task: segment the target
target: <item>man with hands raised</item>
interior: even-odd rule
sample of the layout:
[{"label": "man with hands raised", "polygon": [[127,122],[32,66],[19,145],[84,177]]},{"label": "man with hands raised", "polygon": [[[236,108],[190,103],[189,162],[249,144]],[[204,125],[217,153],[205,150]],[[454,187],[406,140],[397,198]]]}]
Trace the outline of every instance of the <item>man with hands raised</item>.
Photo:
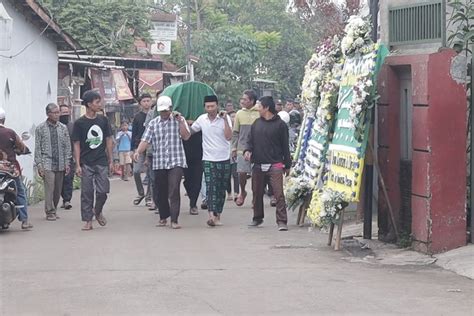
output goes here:
[{"label": "man with hands raised", "polygon": [[218,112],[218,100],[215,95],[205,96],[204,105],[206,113],[202,115],[192,124],[191,129],[192,133],[196,133],[202,131],[203,145],[203,158],[204,170],[207,193],[207,202],[209,217],[207,224],[211,227],[222,225],[221,220],[221,216],[226,198],[226,190],[230,175],[231,168],[230,161],[230,142],[232,138],[232,124],[230,119],[225,111]]},{"label": "man with hands raised", "polygon": [[149,145],[153,144],[153,156],[152,167],[154,174],[154,184],[153,189],[158,191],[157,200],[160,219],[158,226],[167,226],[167,218],[171,217],[171,228],[178,229],[182,227],[178,224],[178,219],[180,211],[180,186],[183,173],[183,169],[187,167],[185,154],[182,140],[187,140],[191,135],[187,124],[185,120],[179,113],[171,112],[172,106],[172,101],[170,97],[166,96],[160,96],[157,101],[157,110],[160,114],[149,123],[138,147],[134,155],[134,160],[138,161],[140,155],[144,154]]}]

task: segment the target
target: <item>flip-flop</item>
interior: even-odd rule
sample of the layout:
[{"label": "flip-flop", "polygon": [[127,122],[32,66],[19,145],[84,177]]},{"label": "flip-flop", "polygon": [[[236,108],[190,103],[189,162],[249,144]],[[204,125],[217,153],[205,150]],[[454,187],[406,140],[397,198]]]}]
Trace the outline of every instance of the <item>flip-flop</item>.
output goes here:
[{"label": "flip-flop", "polygon": [[235,202],[237,206],[242,206],[244,204],[246,196],[247,196],[247,193],[243,194],[240,194],[237,198]]},{"label": "flip-flop", "polygon": [[160,220],[158,224],[157,223],[156,227],[163,227],[167,226],[167,220]]},{"label": "flip-flop", "polygon": [[82,227],[81,229],[82,231],[86,231],[93,230],[93,226],[88,227],[90,228]]},{"label": "flip-flop", "polygon": [[181,229],[181,226],[177,223],[171,223],[171,229]]},{"label": "flip-flop", "polygon": [[141,196],[139,196],[134,199],[133,202],[134,205],[139,205],[145,197],[145,195]]},{"label": "flip-flop", "polygon": [[101,214],[97,215],[96,214],[96,219],[100,226],[105,226],[107,223],[107,221],[105,217]]}]

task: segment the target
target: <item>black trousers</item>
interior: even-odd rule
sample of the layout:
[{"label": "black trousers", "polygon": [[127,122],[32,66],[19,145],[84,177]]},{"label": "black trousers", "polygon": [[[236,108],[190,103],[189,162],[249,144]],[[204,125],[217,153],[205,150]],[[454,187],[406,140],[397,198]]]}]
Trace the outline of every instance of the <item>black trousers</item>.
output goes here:
[{"label": "black trousers", "polygon": [[165,169],[154,170],[154,180],[155,186],[152,188],[160,193],[157,195],[158,208],[161,221],[171,216],[171,223],[178,223],[178,219],[180,211],[180,186],[183,173],[183,169],[179,167],[167,170]]},{"label": "black trousers", "polygon": [[232,163],[231,166],[231,176],[229,179],[227,189],[227,193],[230,194],[232,193],[232,181],[233,183],[234,193],[238,195],[240,190],[239,173],[237,173],[237,163]]},{"label": "black trousers", "polygon": [[184,186],[189,198],[191,208],[197,207],[197,201],[200,193],[202,182],[203,169],[203,165],[202,161],[197,161],[188,164],[188,168],[184,169]]},{"label": "black trousers", "polygon": [[70,170],[69,174],[65,175],[63,181],[62,191],[61,194],[63,200],[63,204],[65,202],[70,202],[72,198],[73,190],[73,184],[75,172],[75,165],[72,159],[71,158],[70,165]]}]

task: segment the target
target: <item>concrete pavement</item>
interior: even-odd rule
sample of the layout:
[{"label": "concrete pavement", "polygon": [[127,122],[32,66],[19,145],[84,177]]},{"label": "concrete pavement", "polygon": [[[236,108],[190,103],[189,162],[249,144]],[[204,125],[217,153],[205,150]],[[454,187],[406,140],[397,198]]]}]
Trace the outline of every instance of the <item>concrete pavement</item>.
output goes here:
[{"label": "concrete pavement", "polygon": [[327,235],[296,227],[292,218],[289,232],[277,232],[274,220],[274,210],[266,203],[267,217],[262,228],[250,229],[245,225],[252,219],[248,200],[246,206],[238,209],[232,202],[228,202],[223,217],[224,227],[206,228],[206,215],[202,210],[199,216],[188,215],[187,198],[183,197],[181,222],[183,230],[155,227],[157,216],[143,207],[133,206],[131,202],[135,194],[133,182],[113,181],[111,194],[104,213],[108,220],[107,227],[97,227],[91,232],[81,232],[78,194],[76,190],[72,211],[59,211],[61,219],[55,222],[45,222],[41,204],[30,209],[34,229],[28,232],[20,231],[18,222],[8,231],[0,233],[0,314],[5,315],[215,315],[223,314],[238,315],[273,314],[300,315],[352,314],[365,315],[473,315],[474,282],[433,265],[415,266],[371,265],[363,263],[351,263],[343,259],[348,253],[334,251],[326,245]]}]

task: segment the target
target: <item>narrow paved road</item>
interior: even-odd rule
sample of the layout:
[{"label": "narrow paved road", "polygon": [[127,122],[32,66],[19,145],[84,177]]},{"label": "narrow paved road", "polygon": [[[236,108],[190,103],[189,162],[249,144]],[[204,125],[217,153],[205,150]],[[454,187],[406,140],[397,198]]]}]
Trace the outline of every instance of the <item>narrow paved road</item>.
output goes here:
[{"label": "narrow paved road", "polygon": [[[73,210],[60,212],[61,219],[56,222],[45,222],[41,204],[30,209],[34,230],[27,232],[21,231],[17,222],[9,231],[0,233],[0,312],[4,315],[153,315],[274,314],[297,315],[351,314],[368,315],[396,314],[411,315],[473,315],[474,282],[433,266],[417,267],[413,266],[397,267],[349,263],[341,258],[348,255],[343,252],[336,252],[325,246],[326,235],[295,227],[293,218],[288,232],[278,232],[275,227],[273,210],[267,205],[268,215],[263,228],[249,229],[246,225],[251,218],[249,205],[239,209],[229,201],[223,216],[224,227],[206,228],[206,216],[203,212],[198,216],[188,215],[187,198],[183,198],[182,214],[180,218],[183,229],[178,231],[155,227],[157,216],[143,207],[132,206],[134,187],[132,182],[113,181],[111,194],[105,212],[109,223],[106,227],[87,232],[82,232],[76,190]],[[450,293],[449,289],[460,289]]]}]

